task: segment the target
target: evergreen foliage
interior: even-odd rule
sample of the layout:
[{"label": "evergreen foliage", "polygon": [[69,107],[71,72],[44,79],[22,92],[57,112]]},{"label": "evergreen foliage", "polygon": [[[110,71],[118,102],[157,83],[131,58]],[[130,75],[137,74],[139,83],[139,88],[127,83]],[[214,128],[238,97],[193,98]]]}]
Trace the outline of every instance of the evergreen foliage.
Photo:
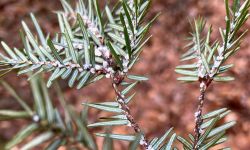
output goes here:
[{"label": "evergreen foliage", "polygon": [[[45,143],[47,144],[47,149],[52,150],[64,145],[70,148],[83,147],[93,150],[97,149],[96,142],[87,129],[98,127],[127,126],[134,130],[134,134],[102,133],[96,133],[95,136],[105,137],[103,150],[112,150],[113,140],[119,140],[131,142],[128,149],[135,150],[139,147],[149,150],[177,150],[178,148],[174,146],[177,141],[186,150],[206,150],[214,147],[226,141],[226,130],[234,126],[236,122],[232,121],[221,124],[217,123],[231,112],[226,108],[215,110],[206,114],[202,114],[206,90],[213,81],[233,81],[233,77],[227,76],[223,74],[233,67],[233,64],[226,64],[227,60],[238,51],[242,40],[247,31],[240,30],[248,18],[249,14],[250,1],[246,0],[242,3],[238,0],[234,0],[232,8],[227,0],[225,0],[226,16],[226,29],[219,29],[222,38],[211,41],[211,35],[213,30],[211,26],[207,30],[206,20],[200,18],[191,23],[193,31],[190,38],[190,42],[187,46],[188,50],[180,59],[188,63],[176,67],[176,72],[182,75],[178,80],[185,82],[200,82],[200,92],[198,107],[195,116],[195,134],[189,134],[187,138],[176,135],[173,128],[168,129],[161,137],[147,137],[131,113],[129,105],[133,100],[134,96],[131,92],[137,84],[149,80],[143,76],[130,74],[130,70],[139,60],[142,49],[149,39],[148,32],[158,15],[148,22],[144,21],[151,4],[152,0],[119,0],[111,9],[108,4],[101,10],[97,0],[79,0],[74,8],[65,0],[60,0],[64,10],[56,11],[60,32],[53,35],[43,32],[38,22],[33,14],[30,15],[37,33],[32,32],[24,21],[20,33],[24,48],[10,48],[6,43],[1,42],[6,54],[0,54],[0,77],[13,70],[18,70],[18,75],[27,74],[34,98],[34,107],[29,106],[15,91],[8,83],[1,81],[2,84],[24,109],[20,111],[12,110],[0,110],[0,120],[25,119],[31,122],[12,138],[5,148],[10,149],[23,142],[21,150],[31,149]],[[116,96],[113,101],[98,103],[83,103],[85,109],[79,114],[70,106],[65,101],[59,85],[55,81],[60,78],[67,82],[69,87],[81,89],[104,78],[109,78]],[[101,118],[99,122],[88,124],[87,117],[87,108],[93,108],[112,113],[113,115]],[[57,91],[57,96],[63,112],[59,111],[59,107],[55,106],[48,91],[51,86]],[[50,76],[45,83],[43,76],[47,72]],[[24,140],[30,136],[35,137],[30,141]]]}]

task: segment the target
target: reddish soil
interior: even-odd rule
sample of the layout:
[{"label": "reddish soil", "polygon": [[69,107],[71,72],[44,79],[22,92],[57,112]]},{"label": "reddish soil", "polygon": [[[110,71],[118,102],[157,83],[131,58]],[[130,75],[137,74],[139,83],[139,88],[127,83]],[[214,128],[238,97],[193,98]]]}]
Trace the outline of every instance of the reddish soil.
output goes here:
[{"label": "reddish soil", "polygon": [[[186,42],[185,39],[190,29],[188,19],[193,19],[194,17],[203,16],[207,19],[208,24],[213,24],[214,29],[213,38],[218,38],[218,27],[224,26],[224,19],[225,13],[223,0],[154,0],[152,8],[150,12],[149,18],[159,12],[163,13],[156,22],[150,31],[153,37],[147,45],[141,57],[141,59],[132,72],[145,75],[150,77],[150,81],[142,83],[136,88],[137,94],[134,101],[131,105],[132,111],[141,126],[146,133],[148,137],[159,136],[163,134],[168,128],[175,127],[175,132],[186,137],[189,132],[193,132],[194,124],[194,114],[196,107],[196,100],[199,93],[198,84],[183,84],[176,81],[177,74],[174,71],[176,65],[180,64],[179,59],[180,55],[185,51],[183,48]],[[228,132],[228,141],[224,146],[229,146],[236,150],[250,150],[250,82],[249,78],[250,70],[250,51],[249,49],[250,33],[245,39],[240,52],[230,60],[236,66],[228,73],[236,77],[235,81],[228,83],[215,83],[211,86],[207,95],[205,106],[205,112],[224,107],[231,109],[232,113],[224,121],[237,120],[237,125]],[[34,12],[43,28],[52,33],[58,30],[55,17],[50,10],[60,9],[59,1],[45,0],[41,1],[37,0],[0,0],[0,40],[4,40],[12,46],[21,47],[20,40],[18,36],[18,30],[20,27],[20,21],[24,20],[29,22],[28,15],[29,12]],[[111,99],[114,95],[109,84],[105,80],[100,82],[90,86],[89,88],[78,91],[64,86],[64,91],[66,96],[70,103],[74,104],[77,110],[83,109],[81,103],[88,100],[93,102]],[[10,74],[6,78],[17,90],[20,95],[31,102],[29,90],[25,79]],[[0,139],[7,140],[16,132],[17,128],[12,125],[8,122],[0,122]],[[18,108],[16,104],[4,89],[0,86],[0,108]],[[96,121],[99,117],[105,114],[91,109],[89,117],[90,122]],[[127,132],[125,128],[115,128],[114,131],[120,133]],[[122,143],[116,144],[116,149],[126,149]],[[245,28],[250,28],[250,22],[248,22]],[[101,143],[101,139],[97,138],[98,143]]]}]

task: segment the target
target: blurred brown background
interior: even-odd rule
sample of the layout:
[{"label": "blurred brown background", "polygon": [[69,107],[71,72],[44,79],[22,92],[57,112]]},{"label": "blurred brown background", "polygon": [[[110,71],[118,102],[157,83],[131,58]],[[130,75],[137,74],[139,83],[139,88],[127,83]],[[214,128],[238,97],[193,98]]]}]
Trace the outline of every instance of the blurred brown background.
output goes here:
[{"label": "blurred brown background", "polygon": [[[193,114],[195,110],[197,96],[199,92],[197,84],[182,84],[176,81],[175,66],[179,64],[179,56],[185,51],[183,47],[186,43],[185,39],[190,30],[188,20],[198,16],[203,16],[207,19],[209,24],[213,24],[214,29],[213,38],[219,37],[218,27],[224,26],[224,19],[225,13],[223,0],[153,0],[153,5],[149,17],[151,17],[157,13],[162,11],[162,14],[156,22],[150,31],[153,37],[145,48],[140,61],[132,72],[146,75],[150,78],[149,82],[142,83],[136,88],[137,92],[136,99],[131,106],[133,113],[146,133],[150,137],[162,135],[169,127],[175,127],[175,131],[179,134],[186,136],[189,132],[193,132],[194,120]],[[229,131],[229,141],[225,144],[236,150],[250,150],[250,54],[249,46],[250,37],[249,33],[242,45],[242,50],[233,58],[229,60],[236,65],[229,73],[237,78],[235,81],[228,83],[214,83],[207,95],[207,100],[205,106],[206,111],[226,107],[234,111],[224,120],[237,120],[237,125]],[[52,33],[58,30],[56,16],[50,11],[61,9],[60,0],[0,0],[0,40],[4,40],[12,46],[21,47],[18,31],[20,27],[20,21],[24,20],[30,23],[28,12],[34,12],[44,30]],[[83,109],[81,103],[88,100],[94,102],[102,100],[110,99],[114,96],[109,84],[105,81],[100,82],[80,91],[70,89],[65,85],[64,89],[65,95],[70,103],[74,104],[77,110]],[[32,103],[31,95],[28,86],[27,82],[24,78],[18,77],[13,73],[4,78],[12,84],[19,94],[30,103]],[[6,141],[26,123],[18,120],[13,123],[7,122],[0,122],[0,142]],[[5,108],[19,108],[13,99],[1,86],[0,88],[0,109]],[[89,121],[93,122],[104,114],[98,111],[91,110],[89,116]],[[116,149],[126,149],[121,142],[116,147]],[[126,132],[125,129],[115,128],[114,131],[119,132]],[[246,28],[250,28],[250,22],[247,22]],[[97,138],[98,144],[103,139]]]}]

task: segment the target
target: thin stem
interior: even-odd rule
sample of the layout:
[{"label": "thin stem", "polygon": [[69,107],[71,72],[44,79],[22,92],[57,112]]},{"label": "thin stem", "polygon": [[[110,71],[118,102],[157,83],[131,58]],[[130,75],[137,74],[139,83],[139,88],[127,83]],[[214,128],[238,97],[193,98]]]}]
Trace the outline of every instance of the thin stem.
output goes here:
[{"label": "thin stem", "polygon": [[199,148],[199,146],[198,142],[202,133],[201,124],[202,126],[203,121],[202,116],[203,108],[205,100],[205,96],[207,88],[208,88],[212,81],[212,79],[208,78],[202,78],[204,79],[200,79],[200,94],[198,98],[198,104],[197,111],[195,113],[195,126],[194,133],[195,131],[194,142],[193,149],[196,150],[200,149]]},{"label": "thin stem", "polygon": [[130,123],[131,127],[133,128],[136,133],[141,134],[142,137],[141,138],[140,144],[147,150],[149,148],[149,144],[148,141],[145,136],[139,125],[135,120],[130,111],[130,109],[126,103],[126,99],[125,99],[124,95],[122,95],[117,86],[118,85],[117,83],[117,79],[116,81],[113,77],[113,81],[112,85],[115,92],[118,98],[117,97],[117,101],[121,107],[121,108],[123,111],[123,112],[127,119]]}]

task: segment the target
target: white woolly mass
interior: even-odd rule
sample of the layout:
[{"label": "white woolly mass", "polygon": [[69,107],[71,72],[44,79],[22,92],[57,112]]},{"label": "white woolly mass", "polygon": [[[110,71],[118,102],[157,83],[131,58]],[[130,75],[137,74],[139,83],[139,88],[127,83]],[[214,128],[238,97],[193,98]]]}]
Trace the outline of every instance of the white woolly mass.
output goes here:
[{"label": "white woolly mass", "polygon": [[142,137],[139,143],[140,145],[144,145],[146,142],[144,138],[145,137]]},{"label": "white woolly mass", "polygon": [[108,73],[104,76],[107,78],[111,78],[111,75],[112,74]]},{"label": "white woolly mass", "polygon": [[73,43],[73,47],[76,49],[82,50],[84,47],[84,45],[80,43]]},{"label": "white woolly mass", "polygon": [[200,83],[200,88],[203,88],[207,85],[203,82]]},{"label": "white woolly mass", "polygon": [[103,61],[103,68],[108,68],[108,64],[109,65],[107,61]]},{"label": "white woolly mass", "polygon": [[198,117],[200,113],[199,112],[195,112],[194,116],[195,116],[196,119]]},{"label": "white woolly mass", "polygon": [[32,119],[33,119],[34,122],[39,122],[40,121],[40,117],[38,115],[34,115]]},{"label": "white woolly mass", "polygon": [[110,52],[106,46],[101,46],[96,48],[95,49],[95,55],[99,57],[103,56],[101,57],[105,58],[109,58],[110,56]]},{"label": "white woolly mass", "polygon": [[100,56],[98,57],[102,56],[102,54],[99,48],[96,48],[95,51],[95,56]]},{"label": "white woolly mass", "polygon": [[240,16],[241,14],[241,12],[236,12],[235,15],[236,18]]},{"label": "white woolly mass", "polygon": [[95,68],[91,68],[90,71],[92,74],[96,73],[96,72]]},{"label": "white woolly mass", "polygon": [[55,48],[60,51],[61,49],[62,51],[63,47],[59,45],[54,45]]},{"label": "white woolly mass", "polygon": [[90,67],[93,65],[89,64],[87,64],[87,63],[83,65],[83,67],[85,70],[90,69]]},{"label": "white woolly mass", "polygon": [[95,69],[97,70],[101,70],[103,67],[100,65],[95,65]]}]

